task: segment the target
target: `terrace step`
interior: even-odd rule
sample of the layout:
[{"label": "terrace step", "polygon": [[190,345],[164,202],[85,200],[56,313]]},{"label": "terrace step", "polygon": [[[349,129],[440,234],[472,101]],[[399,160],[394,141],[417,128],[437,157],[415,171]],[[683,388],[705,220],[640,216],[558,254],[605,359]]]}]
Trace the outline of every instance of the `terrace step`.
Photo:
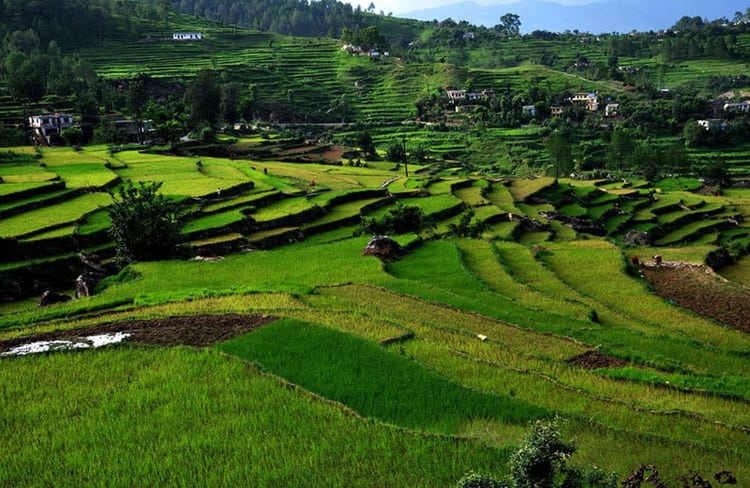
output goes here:
[{"label": "terrace step", "polygon": [[261,249],[268,249],[300,240],[303,236],[299,227],[281,227],[273,229],[255,232],[247,236],[248,242],[254,247]]},{"label": "terrace step", "polygon": [[63,189],[61,190],[47,193],[45,197],[41,198],[32,197],[15,202],[13,205],[4,206],[0,211],[0,219],[2,219],[21,214],[22,213],[69,200],[81,194],[80,190],[71,190]]}]

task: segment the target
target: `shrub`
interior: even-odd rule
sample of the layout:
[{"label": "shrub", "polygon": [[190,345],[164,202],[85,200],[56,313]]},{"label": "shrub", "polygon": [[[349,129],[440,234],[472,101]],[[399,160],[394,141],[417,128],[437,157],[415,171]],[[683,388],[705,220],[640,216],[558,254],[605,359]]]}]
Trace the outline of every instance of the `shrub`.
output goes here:
[{"label": "shrub", "polygon": [[498,480],[490,477],[469,473],[460,479],[456,486],[464,488],[614,488],[618,486],[616,473],[608,473],[597,468],[584,469],[567,464],[569,459],[576,449],[574,444],[564,440],[559,430],[557,420],[538,420],[533,425],[518,450],[512,454],[509,462],[510,480]]},{"label": "shrub", "polygon": [[70,127],[63,130],[60,134],[62,138],[68,145],[73,146],[80,144],[83,138],[83,133],[81,129],[77,127]]},{"label": "shrub", "polygon": [[176,257],[182,241],[181,229],[183,221],[183,215],[178,205],[168,200],[158,192],[162,182],[145,183],[140,181],[137,185],[129,183],[120,187],[117,193],[111,193],[113,204],[108,210],[112,225],[109,231],[115,243],[118,263],[125,264],[134,261],[146,261]]},{"label": "shrub", "polygon": [[403,144],[397,142],[390,145],[387,150],[387,160],[395,162],[400,162],[404,161],[405,153]]},{"label": "shrub", "polygon": [[562,437],[556,420],[540,420],[535,422],[518,450],[510,458],[510,469],[513,488],[614,488],[618,486],[616,473],[607,473],[595,467],[584,469],[567,464],[569,459],[576,449],[574,444],[566,441]]},{"label": "shrub", "polygon": [[456,484],[456,488],[508,488],[511,486],[505,482],[486,475],[482,475],[471,472],[463,476]]},{"label": "shrub", "polygon": [[471,222],[475,214],[474,210],[469,210],[462,213],[457,224],[449,223],[449,232],[454,235],[460,237],[465,237],[476,238],[481,236],[488,226],[484,221]]},{"label": "shrub", "polygon": [[392,209],[380,220],[373,218],[365,218],[360,225],[360,232],[374,234],[403,234],[412,232],[415,233],[434,228],[435,224],[428,218],[425,215],[421,208],[414,206],[407,206],[400,203],[393,209]]}]

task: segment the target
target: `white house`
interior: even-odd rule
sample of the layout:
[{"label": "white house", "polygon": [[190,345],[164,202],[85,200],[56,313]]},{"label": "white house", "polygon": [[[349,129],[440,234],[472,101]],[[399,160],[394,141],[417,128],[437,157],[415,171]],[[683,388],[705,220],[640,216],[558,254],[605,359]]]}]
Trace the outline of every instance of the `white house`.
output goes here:
[{"label": "white house", "polygon": [[466,99],[466,90],[446,90],[446,93],[450,102],[454,104]]},{"label": "white house", "polygon": [[744,101],[737,103],[728,103],[724,104],[723,108],[725,112],[750,112],[750,101]]},{"label": "white house", "polygon": [[62,131],[74,125],[72,115],[55,113],[55,114],[34,115],[28,118],[28,123],[34,137],[38,142],[41,138],[48,144],[52,144],[54,141],[59,139]]},{"label": "white house", "polygon": [[493,99],[495,95],[493,90],[484,90],[476,92],[464,90],[447,89],[446,94],[450,103],[454,105],[463,102],[473,102],[489,100]]},{"label": "white house", "polygon": [[707,131],[711,130],[715,130],[717,129],[722,130],[726,128],[726,123],[719,119],[703,119],[701,120],[697,120],[698,125]]},{"label": "white house", "polygon": [[532,118],[536,116],[536,107],[533,105],[524,105],[522,108],[522,112],[525,116],[527,114],[531,116]]},{"label": "white house", "polygon": [[570,101],[574,103],[585,103],[588,111],[598,111],[599,105],[598,97],[596,93],[577,93],[570,97]]},{"label": "white house", "polygon": [[196,33],[173,33],[172,40],[183,41],[202,41],[202,33],[198,32]]},{"label": "white house", "polygon": [[605,116],[608,117],[612,117],[617,115],[619,110],[620,104],[618,103],[610,103],[606,105],[605,110]]}]

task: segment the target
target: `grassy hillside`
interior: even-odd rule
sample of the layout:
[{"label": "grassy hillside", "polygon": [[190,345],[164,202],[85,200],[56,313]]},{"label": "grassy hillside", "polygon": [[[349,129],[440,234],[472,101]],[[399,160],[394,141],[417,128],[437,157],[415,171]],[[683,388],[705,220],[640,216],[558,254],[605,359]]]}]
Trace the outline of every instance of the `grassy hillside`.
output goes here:
[{"label": "grassy hillside", "polygon": [[[576,463],[601,466],[624,475],[642,463],[655,462],[666,474],[731,469],[742,480],[750,479],[748,335],[743,322],[721,324],[655,296],[626,260],[639,255],[645,270],[659,270],[649,257],[660,253],[670,270],[701,263],[710,252],[731,241],[748,243],[750,227],[729,224],[727,219],[750,215],[750,194],[739,188],[714,197],[684,191],[682,182],[656,189],[637,181],[507,180],[429,175],[416,166],[408,179],[390,162],[368,163],[366,167],[204,158],[199,172],[193,158],[124,151],[110,155],[104,147],[80,150],[41,149],[39,162],[68,189],[24,186],[23,179],[42,179],[37,161],[19,162],[5,173],[20,181],[4,205],[0,228],[10,251],[0,267],[4,282],[34,289],[26,277],[63,291],[73,282],[54,283],[46,271],[79,268],[75,251],[88,248],[108,257],[106,206],[104,167],[120,180],[164,180],[163,193],[190,203],[191,214],[185,230],[194,247],[208,247],[221,254],[237,249],[266,249],[228,255],[217,261],[172,261],[134,264],[94,296],[44,308],[25,300],[0,304],[0,353],[41,337],[64,339],[102,330],[132,331],[135,340],[100,350],[0,358],[0,400],[3,413],[3,484],[44,485],[64,471],[71,485],[106,479],[119,486],[165,477],[189,483],[230,483],[425,486],[448,485],[468,470],[504,474],[508,453],[520,441],[530,419],[562,416],[564,435],[577,440]],[[352,235],[362,215],[383,215],[395,200],[420,207],[438,220],[435,232],[394,236],[412,251],[391,264],[360,255],[369,237]],[[280,320],[226,341],[217,320],[231,312],[252,321],[258,314]],[[469,239],[449,234],[467,207],[486,225],[480,238]],[[615,245],[630,229],[647,227],[658,238],[654,247],[621,249]],[[576,230],[550,212],[598,221],[609,232],[603,237]],[[746,303],[747,285],[710,278],[704,287],[731,287]],[[178,329],[168,325],[170,317],[185,317]],[[42,476],[33,467],[52,458]],[[536,219],[543,227],[528,227],[524,219]],[[156,320],[134,328],[133,320]],[[184,339],[200,333],[206,341]],[[138,459],[138,470],[124,469]]]}]

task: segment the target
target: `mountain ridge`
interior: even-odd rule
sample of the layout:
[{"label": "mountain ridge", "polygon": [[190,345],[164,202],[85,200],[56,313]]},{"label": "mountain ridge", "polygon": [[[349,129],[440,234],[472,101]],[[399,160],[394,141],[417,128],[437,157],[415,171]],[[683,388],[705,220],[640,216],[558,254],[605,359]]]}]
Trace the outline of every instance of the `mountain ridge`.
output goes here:
[{"label": "mountain ridge", "polygon": [[548,0],[522,0],[515,3],[492,5],[480,5],[472,1],[465,1],[433,8],[417,10],[402,14],[402,17],[420,20],[442,20],[448,18],[458,21],[465,20],[473,24],[489,26],[499,23],[499,18],[506,13],[513,13],[520,16],[522,33],[527,33],[537,30],[560,32],[568,30],[597,33],[663,30],[672,26],[683,16],[706,18],[710,20],[726,17],[731,20],[736,12],[745,12],[748,6],[745,0],[728,0],[720,5],[692,0],[666,0],[658,2],[647,0],[601,0],[582,5],[564,5]]}]

